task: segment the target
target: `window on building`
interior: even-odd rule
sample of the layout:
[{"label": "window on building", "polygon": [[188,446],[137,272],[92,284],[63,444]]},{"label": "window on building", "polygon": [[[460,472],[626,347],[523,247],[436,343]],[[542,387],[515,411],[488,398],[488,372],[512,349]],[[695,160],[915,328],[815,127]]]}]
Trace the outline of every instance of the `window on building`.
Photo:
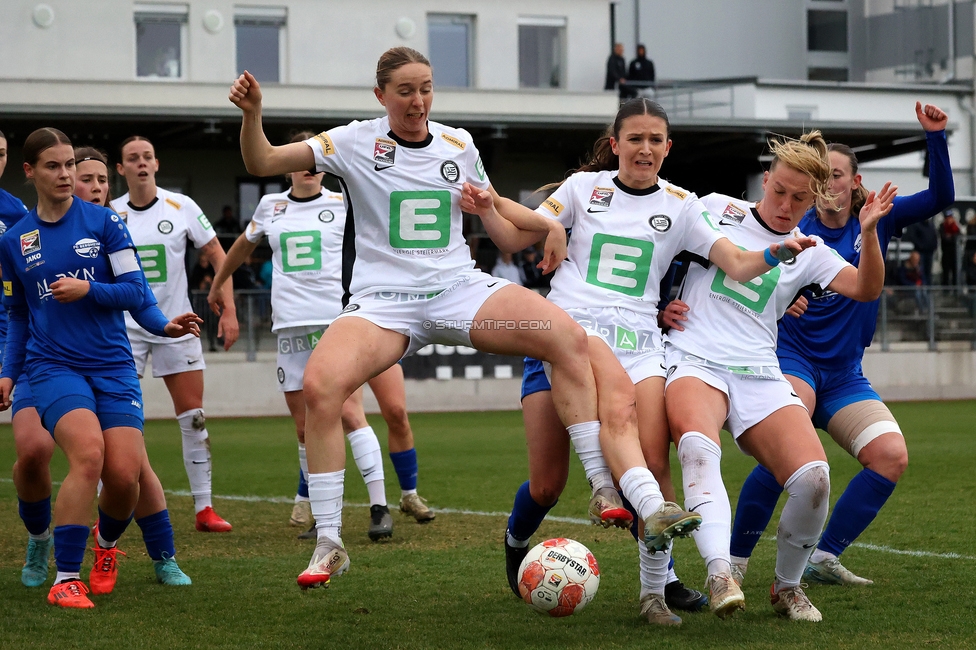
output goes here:
[{"label": "window on building", "polygon": [[283,33],[286,22],[286,8],[250,8],[239,8],[235,14],[236,58],[238,75],[246,69],[250,72],[261,82],[282,82],[281,66],[282,58]]},{"label": "window on building", "polygon": [[518,22],[519,50],[519,78],[520,88],[560,88],[565,86],[566,19],[561,17],[519,17]]},{"label": "window on building", "polygon": [[184,77],[185,55],[185,35],[188,16],[188,6],[184,4],[180,5],[152,4],[136,4],[134,16],[136,35],[136,77],[149,78],[165,78],[178,79]]},{"label": "window on building", "polygon": [[474,24],[474,16],[431,14],[427,16],[429,57],[433,71],[435,85],[453,87],[468,87],[472,86],[473,68],[472,63]]},{"label": "window on building", "polygon": [[845,82],[849,80],[849,72],[848,68],[821,67],[808,67],[808,80],[813,81],[843,81]]},{"label": "window on building", "polygon": [[848,52],[847,20],[848,16],[846,11],[816,10],[808,10],[807,15],[808,40],[807,47],[808,51],[837,52]]}]

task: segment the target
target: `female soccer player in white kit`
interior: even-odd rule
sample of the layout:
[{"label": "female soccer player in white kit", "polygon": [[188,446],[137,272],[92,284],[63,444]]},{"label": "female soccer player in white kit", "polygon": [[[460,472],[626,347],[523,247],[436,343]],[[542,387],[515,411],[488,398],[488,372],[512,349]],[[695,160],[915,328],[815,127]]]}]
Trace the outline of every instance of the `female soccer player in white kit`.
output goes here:
[{"label": "female soccer player in white kit", "polygon": [[[343,254],[344,310],[323,335],[306,366],[303,388],[308,412],[306,428],[311,503],[319,540],[308,567],[297,579],[302,589],[322,585],[347,568],[349,560],[340,538],[345,450],[340,415],[344,401],[368,380],[428,343],[463,344],[491,353],[529,355],[551,363],[556,408],[565,426],[599,429],[594,382],[586,353],[586,334],[564,312],[531,291],[475,270],[461,231],[460,192],[465,181],[483,190],[491,186],[469,133],[427,120],[434,91],[430,63],[417,51],[398,46],[380,56],[374,93],[387,112],[385,117],[338,127],[302,143],[273,147],[261,127],[261,90],[253,76],[245,72],[232,86],[229,99],[244,111],[241,138],[242,155],[250,173],[271,175],[314,168],[340,177],[348,207]],[[561,259],[566,241],[562,227],[531,213],[519,225],[524,229],[549,234],[549,259]],[[505,329],[494,324],[520,320],[548,322],[547,329]]]},{"label": "female soccer player in white kit", "polygon": [[[537,211],[572,231],[567,260],[556,270],[548,299],[568,312],[588,333],[590,362],[596,378],[601,422],[619,420],[634,442],[638,442],[647,468],[654,468],[655,478],[668,483],[654,496],[658,506],[666,500],[664,489],[674,499],[668,468],[670,437],[664,409],[664,343],[656,319],[660,285],[675,256],[685,250],[711,260],[743,283],[771,269],[762,252],[743,252],[721,233],[695,195],[658,177],[671,145],[667,115],[658,103],[642,98],[629,101],[619,109],[610,131],[595,144],[593,160],[567,178]],[[564,487],[568,469],[565,428],[553,417],[549,390],[527,395],[523,407],[531,460],[527,496],[521,488],[512,511],[506,543],[507,559],[523,557],[532,533]],[[633,503],[643,523],[643,544],[639,544],[641,575],[641,614],[651,623],[675,626],[682,622],[666,605],[664,595],[670,557],[669,539],[658,540],[644,503]],[[613,476],[602,458],[600,440],[570,436],[594,490],[613,490]],[[681,533],[688,534],[702,519],[667,502]],[[623,491],[640,471],[628,470],[617,477]],[[619,449],[603,446],[603,456],[619,455]],[[518,580],[511,560],[508,564],[510,584]],[[798,251],[808,242],[791,241]],[[771,253],[780,249],[780,242],[774,242]]]},{"label": "female soccer player in white kit", "polygon": [[[305,367],[312,351],[325,330],[342,310],[341,261],[346,209],[341,195],[322,191],[322,174],[303,171],[289,174],[290,191],[263,196],[250,223],[228,252],[226,261],[214,279],[208,299],[217,314],[223,310],[222,285],[267,236],[272,251],[273,278],[272,287],[273,330],[278,336],[278,381],[296,425],[301,469],[305,476],[308,472],[305,442],[305,402],[302,389]],[[353,456],[367,486],[371,507],[371,521],[368,534],[375,541],[392,535],[392,523],[384,489],[383,458],[377,438],[364,413],[361,389],[349,397],[342,410],[343,425]],[[404,401],[402,371],[397,363],[370,382],[382,407],[389,401]],[[400,510],[422,522],[431,520],[434,516],[416,493],[415,474],[413,488],[401,497]],[[412,433],[408,426],[390,418],[390,456],[413,449]],[[315,135],[306,131],[291,139],[299,143]],[[401,399],[391,396],[390,386],[395,394],[398,385]],[[404,431],[410,436],[406,441],[396,434]]]},{"label": "female soccer player in white kit", "polygon": [[[183,313],[192,311],[188,296],[185,260],[188,239],[209,256],[215,269],[220,269],[225,254],[207,217],[189,197],[157,187],[155,178],[159,165],[152,143],[140,136],[133,136],[122,142],[118,173],[125,178],[129,192],[111,202],[111,207],[126,221],[135,243],[150,285],[164,313]],[[162,377],[172,398],[182,435],[183,458],[196,510],[196,530],[204,532],[229,532],[232,526],[213,511],[211,480],[212,464],[203,401],[205,363],[199,339],[191,336],[176,340],[165,339],[148,333],[126,315],[126,325],[138,373],[141,377],[151,353],[153,377]],[[232,296],[232,286],[229,282],[225,288],[228,307],[220,317],[218,334],[224,336],[226,348],[235,341],[239,331]]]},{"label": "female soccer player in white kit", "polygon": [[[752,282],[738,283],[715,265],[692,264],[679,297],[689,307],[687,319],[668,333],[666,401],[668,417],[682,469],[685,507],[700,513],[704,522],[693,537],[707,566],[713,611],[724,617],[745,606],[741,590],[732,577],[729,551],[731,508],[720,470],[721,453],[719,433],[725,423],[739,447],[771,470],[790,495],[779,522],[776,573],[770,596],[774,611],[794,620],[820,621],[821,615],[801,589],[800,579],[809,556],[823,528],[829,501],[829,476],[826,457],[806,411],[780,370],[776,355],[777,323],[800,290],[813,284],[860,301],[876,300],[883,288],[884,266],[876,230],[878,220],[890,210],[895,188],[887,184],[878,196],[870,195],[860,214],[863,235],[861,263],[857,269],[823,244],[779,264]],[[797,140],[772,143],[773,160],[763,182],[764,197],[756,204],[713,193],[702,200],[724,234],[739,246],[755,249],[798,233],[797,224],[815,200],[829,201],[830,166],[825,143],[817,130]]]}]

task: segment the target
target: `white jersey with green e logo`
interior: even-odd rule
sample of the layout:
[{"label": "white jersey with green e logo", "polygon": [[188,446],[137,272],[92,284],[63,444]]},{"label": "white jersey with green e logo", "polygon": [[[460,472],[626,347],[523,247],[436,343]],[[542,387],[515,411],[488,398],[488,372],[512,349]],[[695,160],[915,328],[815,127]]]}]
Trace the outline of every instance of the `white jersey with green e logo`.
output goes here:
[{"label": "white jersey with green e logo", "polygon": [[[713,264],[707,269],[697,264],[691,264],[679,298],[689,305],[688,320],[682,323],[685,331],[670,330],[667,340],[683,351],[726,366],[778,365],[776,353],[777,323],[802,289],[814,283],[825,289],[844,268],[852,266],[818,238],[818,245],[803,252],[789,263],[782,263],[751,281],[738,283]],[[701,199],[723,233],[741,249],[759,251],[790,236],[802,236],[798,229],[786,234],[773,232],[761,219],[753,203],[718,194],[711,194]]]},{"label": "white jersey with green e logo", "polygon": [[[188,240],[193,242],[196,248],[200,248],[216,237],[214,229],[198,205],[188,196],[158,188],[155,200],[142,210],[129,203],[129,193],[111,202],[111,207],[125,220],[141,261],[148,282],[155,296],[161,311],[169,318],[192,311],[188,296],[185,260]],[[169,343],[180,340],[154,336],[137,325],[126,311],[126,325],[129,338],[157,343]]]},{"label": "white jersey with green e logo", "polygon": [[266,236],[272,249],[272,289],[273,331],[295,327],[330,324],[341,311],[341,261],[343,234],[346,212],[341,194],[324,193],[304,199],[296,198],[287,192],[266,195],[261,200],[245,232],[248,242],[257,243]]},{"label": "white jersey with green e logo", "polygon": [[473,140],[466,131],[428,121],[429,135],[423,142],[407,142],[391,132],[388,117],[366,121],[358,121],[321,133],[306,141],[314,154],[316,169],[340,177],[348,206],[347,228],[354,228],[355,237],[348,240],[343,252],[343,266],[348,283],[343,289],[352,295],[365,291],[425,292],[445,289],[455,282],[458,274],[471,269],[474,265],[462,233],[462,217],[459,205],[462,184],[467,182],[482,190],[490,185]]},{"label": "white jersey with green e logo", "polygon": [[649,326],[656,326],[657,305],[660,298],[660,283],[675,256],[685,249],[706,258],[713,244],[724,236],[711,223],[704,207],[695,195],[664,181],[644,190],[634,190],[619,182],[616,171],[574,173],[536,210],[542,215],[556,220],[572,231],[567,258],[555,272],[548,298],[563,309],[606,307],[621,307],[649,317]]}]

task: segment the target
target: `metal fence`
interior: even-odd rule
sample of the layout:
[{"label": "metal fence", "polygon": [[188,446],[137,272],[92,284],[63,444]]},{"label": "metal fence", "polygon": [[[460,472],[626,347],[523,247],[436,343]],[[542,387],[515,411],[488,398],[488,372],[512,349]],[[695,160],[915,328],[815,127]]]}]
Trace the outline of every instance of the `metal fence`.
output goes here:
[{"label": "metal fence", "polygon": [[925,342],[931,350],[936,349],[938,343],[946,341],[967,341],[976,350],[976,286],[893,286],[885,287],[880,300],[878,325],[873,342],[887,352],[895,342]]}]

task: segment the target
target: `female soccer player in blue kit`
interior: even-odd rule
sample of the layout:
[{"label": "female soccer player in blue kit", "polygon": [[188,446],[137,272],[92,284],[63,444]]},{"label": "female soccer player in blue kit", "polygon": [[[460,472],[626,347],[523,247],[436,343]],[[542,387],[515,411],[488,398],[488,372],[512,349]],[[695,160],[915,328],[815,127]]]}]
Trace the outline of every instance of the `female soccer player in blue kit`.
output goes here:
[{"label": "female soccer player in blue kit", "polygon": [[[24,141],[24,172],[38,192],[38,206],[0,238],[0,266],[3,270],[4,303],[8,311],[8,333],[0,385],[0,408],[9,408],[14,381],[26,370],[40,419],[67,456],[70,467],[55,504],[53,537],[58,574],[47,601],[61,607],[93,608],[79,574],[89,530],[87,525],[99,478],[105,481],[99,511],[100,538],[110,543],[118,539],[130,521],[137,501],[141,459],[144,454],[142,398],[125,332],[122,310],[139,310],[147,301],[146,283],[126,227],[119,217],[103,207],[74,199],[75,159],[69,138],[56,129],[44,128],[34,132]],[[186,334],[192,330],[184,316],[168,324],[158,312],[154,330]]]},{"label": "female soccer player in blue kit", "polygon": [[[838,557],[869,526],[892,493],[908,462],[907,448],[900,427],[862,373],[861,360],[874,335],[879,301],[861,303],[832,292],[805,292],[793,314],[807,310],[800,318],[786,316],[780,323],[777,355],[782,369],[813,418],[814,425],[826,431],[865,468],[852,479],[838,501],[804,573],[805,580],[830,584],[872,584],[842,566]],[[945,131],[948,116],[937,107],[916,102],[916,117],[925,131],[929,158],[929,188],[913,195],[895,198],[891,212],[877,224],[883,254],[893,236],[899,236],[906,226],[926,219],[950,206],[955,196]],[[857,266],[860,257],[861,227],[856,216],[867,195],[857,171],[857,157],[849,147],[834,144],[829,153],[833,179],[830,190],[840,198],[829,209],[822,206],[809,210],[798,227],[806,234],[819,236],[848,262]],[[766,468],[759,464],[746,480],[739,497],[730,548],[735,569],[744,577],[750,555],[769,521],[783,488]]]}]

